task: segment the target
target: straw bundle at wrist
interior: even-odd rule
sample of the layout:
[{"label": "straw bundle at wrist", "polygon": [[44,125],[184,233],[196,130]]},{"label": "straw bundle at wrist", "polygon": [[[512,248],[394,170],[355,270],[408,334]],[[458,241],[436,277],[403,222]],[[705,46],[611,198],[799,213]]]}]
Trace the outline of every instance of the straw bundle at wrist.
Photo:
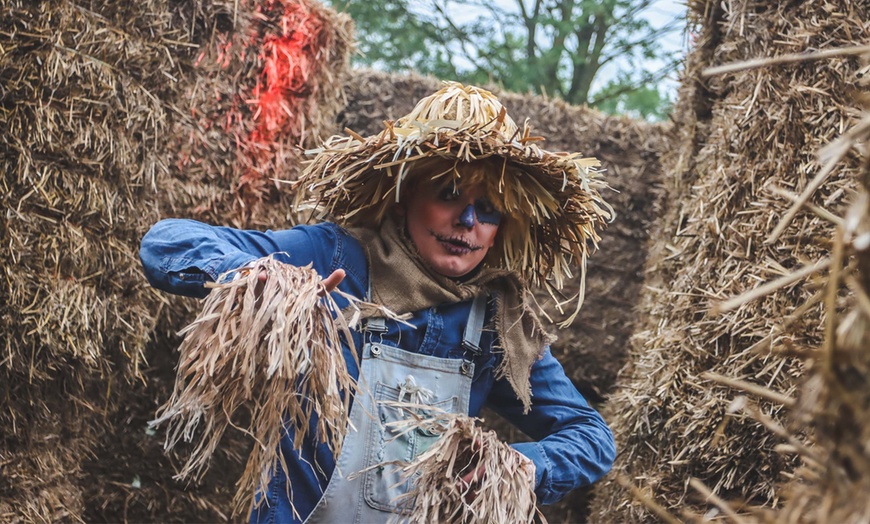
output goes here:
[{"label": "straw bundle at wrist", "polygon": [[[403,468],[403,476],[413,481],[413,488],[396,502],[407,502],[411,512],[406,521],[412,524],[427,524],[433,522],[465,523],[486,522],[533,523],[536,513],[544,524],[546,520],[536,507],[534,468],[530,460],[499,439],[495,432],[486,430],[475,424],[475,419],[462,415],[444,414],[432,419],[418,420],[410,419],[391,424],[397,426],[404,426],[403,431],[423,430],[440,433],[439,440]],[[462,477],[475,470],[482,472],[473,476],[469,484],[463,481]]]},{"label": "straw bundle at wrist", "polygon": [[[250,411],[250,421],[244,430],[256,439],[235,497],[235,510],[242,510],[245,502],[253,504],[255,492],[265,490],[279,462],[286,472],[286,460],[280,456],[279,443],[285,424],[294,433],[294,447],[298,449],[308,434],[312,414],[317,416],[316,439],[327,443],[335,454],[339,453],[347,425],[350,400],[356,384],[349,374],[342,354],[341,337],[352,345],[349,326],[313,268],[287,265],[270,258],[263,258],[223,276],[207,298],[199,316],[180,333],[186,336],[181,344],[175,390],[151,425],[169,422],[165,448],[170,449],[181,439],[195,442],[194,449],[178,476],[184,478],[201,476],[228,425],[238,426],[231,420],[241,406]],[[202,420],[203,428],[195,438],[195,431]],[[355,305],[354,298],[336,291]]]}]

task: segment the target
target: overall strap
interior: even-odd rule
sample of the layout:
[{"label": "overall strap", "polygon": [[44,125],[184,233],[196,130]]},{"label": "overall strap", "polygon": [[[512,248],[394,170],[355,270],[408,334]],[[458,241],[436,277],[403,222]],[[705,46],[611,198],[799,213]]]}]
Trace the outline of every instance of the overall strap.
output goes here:
[{"label": "overall strap", "polygon": [[[472,353],[475,357],[480,355],[482,351],[479,345],[486,313],[486,304],[488,296],[484,294],[476,296],[473,301],[464,333],[462,343],[462,347],[468,352]],[[386,318],[382,317],[373,317],[366,320],[365,330],[372,333],[384,333],[387,331],[386,322]]]},{"label": "overall strap", "polygon": [[486,312],[486,304],[488,296],[485,294],[480,294],[474,298],[469,316],[464,333],[461,347],[477,356],[481,355],[482,351],[479,345]]},{"label": "overall strap", "polygon": [[464,354],[462,358],[461,372],[468,377],[473,377],[474,369],[474,359],[480,356],[483,352],[479,345],[486,311],[486,305],[488,297],[486,294],[480,294],[474,298],[469,316],[463,336],[462,347],[464,350]]},{"label": "overall strap", "polygon": [[[385,317],[373,317],[366,319],[363,327],[364,331],[371,333],[378,333],[382,334],[387,332],[386,319]],[[367,301],[371,301],[372,292],[371,291],[372,287],[371,282],[371,275],[369,273],[367,290],[365,300]]]},{"label": "overall strap", "polygon": [[387,333],[386,318],[384,317],[371,317],[365,320],[364,330],[371,333]]}]

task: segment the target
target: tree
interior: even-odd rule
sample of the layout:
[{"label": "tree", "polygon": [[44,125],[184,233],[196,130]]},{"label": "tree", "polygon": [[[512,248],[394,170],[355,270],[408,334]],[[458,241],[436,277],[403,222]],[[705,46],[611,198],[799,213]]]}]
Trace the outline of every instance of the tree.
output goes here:
[{"label": "tree", "polygon": [[[674,31],[679,19],[655,28],[643,14],[655,2],[648,0],[332,0],[335,7],[348,13],[356,23],[362,55],[358,62],[389,70],[415,70],[440,77],[475,83],[494,82],[511,91],[524,92],[530,91],[559,97],[573,104],[589,103],[610,110],[629,107],[645,116],[661,116],[670,102],[656,87],[658,81],[677,67],[677,60],[666,56],[658,42],[661,35]],[[594,81],[602,68],[617,60],[624,69],[607,85],[593,93]],[[642,64],[652,59],[664,65],[656,71],[645,71]]]}]

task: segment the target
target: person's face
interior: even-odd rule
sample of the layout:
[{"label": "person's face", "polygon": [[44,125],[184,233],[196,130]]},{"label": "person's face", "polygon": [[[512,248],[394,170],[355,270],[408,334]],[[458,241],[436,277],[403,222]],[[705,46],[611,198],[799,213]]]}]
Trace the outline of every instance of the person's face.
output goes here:
[{"label": "person's face", "polygon": [[452,278],[463,277],[480,264],[494,243],[501,219],[501,214],[485,196],[485,188],[481,185],[460,185],[437,183],[426,181],[418,184],[412,189],[400,211],[405,217],[407,230],[421,257],[428,266],[439,274]]}]

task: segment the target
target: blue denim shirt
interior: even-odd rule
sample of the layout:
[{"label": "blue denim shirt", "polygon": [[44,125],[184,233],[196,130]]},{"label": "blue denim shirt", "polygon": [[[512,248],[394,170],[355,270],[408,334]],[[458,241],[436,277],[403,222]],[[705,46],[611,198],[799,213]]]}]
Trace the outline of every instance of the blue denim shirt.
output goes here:
[{"label": "blue denim shirt", "polygon": [[[572,489],[595,482],[609,470],[615,457],[614,438],[602,417],[592,409],[566,376],[562,367],[549,351],[531,369],[532,410],[526,415],[507,380],[493,377],[499,357],[491,351],[496,337],[491,329],[485,329],[479,345],[486,351],[476,362],[468,414],[476,417],[484,405],[490,406],[535,441],[513,444],[514,448],[534,462],[536,473],[536,494],[543,504],[555,503]],[[326,223],[277,231],[250,231],[211,226],[191,220],[167,219],[156,224],[142,239],[140,256],[147,278],[154,287],[172,293],[203,298],[208,292],[203,283],[215,280],[223,273],[273,253],[281,261],[296,265],[311,265],[324,278],[340,267],[347,275],[338,289],[363,299],[368,288],[367,259],[360,243],[337,225]],[[326,446],[308,442],[298,451],[292,448],[293,435],[289,434],[281,441],[285,456],[297,459],[288,461],[289,479],[279,470],[273,478],[264,502],[251,516],[251,522],[301,522],[311,512],[326,486],[335,466],[334,458]],[[461,339],[472,302],[446,304],[416,312],[408,326],[389,321],[385,338],[405,350],[446,358],[462,358]],[[355,359],[344,347],[349,370],[356,379],[359,373]],[[295,518],[289,507],[288,486],[292,486],[293,503],[299,515]],[[363,347],[362,333],[354,332],[356,348]],[[347,302],[335,295],[340,308]],[[490,325],[491,307],[485,325]]]}]

